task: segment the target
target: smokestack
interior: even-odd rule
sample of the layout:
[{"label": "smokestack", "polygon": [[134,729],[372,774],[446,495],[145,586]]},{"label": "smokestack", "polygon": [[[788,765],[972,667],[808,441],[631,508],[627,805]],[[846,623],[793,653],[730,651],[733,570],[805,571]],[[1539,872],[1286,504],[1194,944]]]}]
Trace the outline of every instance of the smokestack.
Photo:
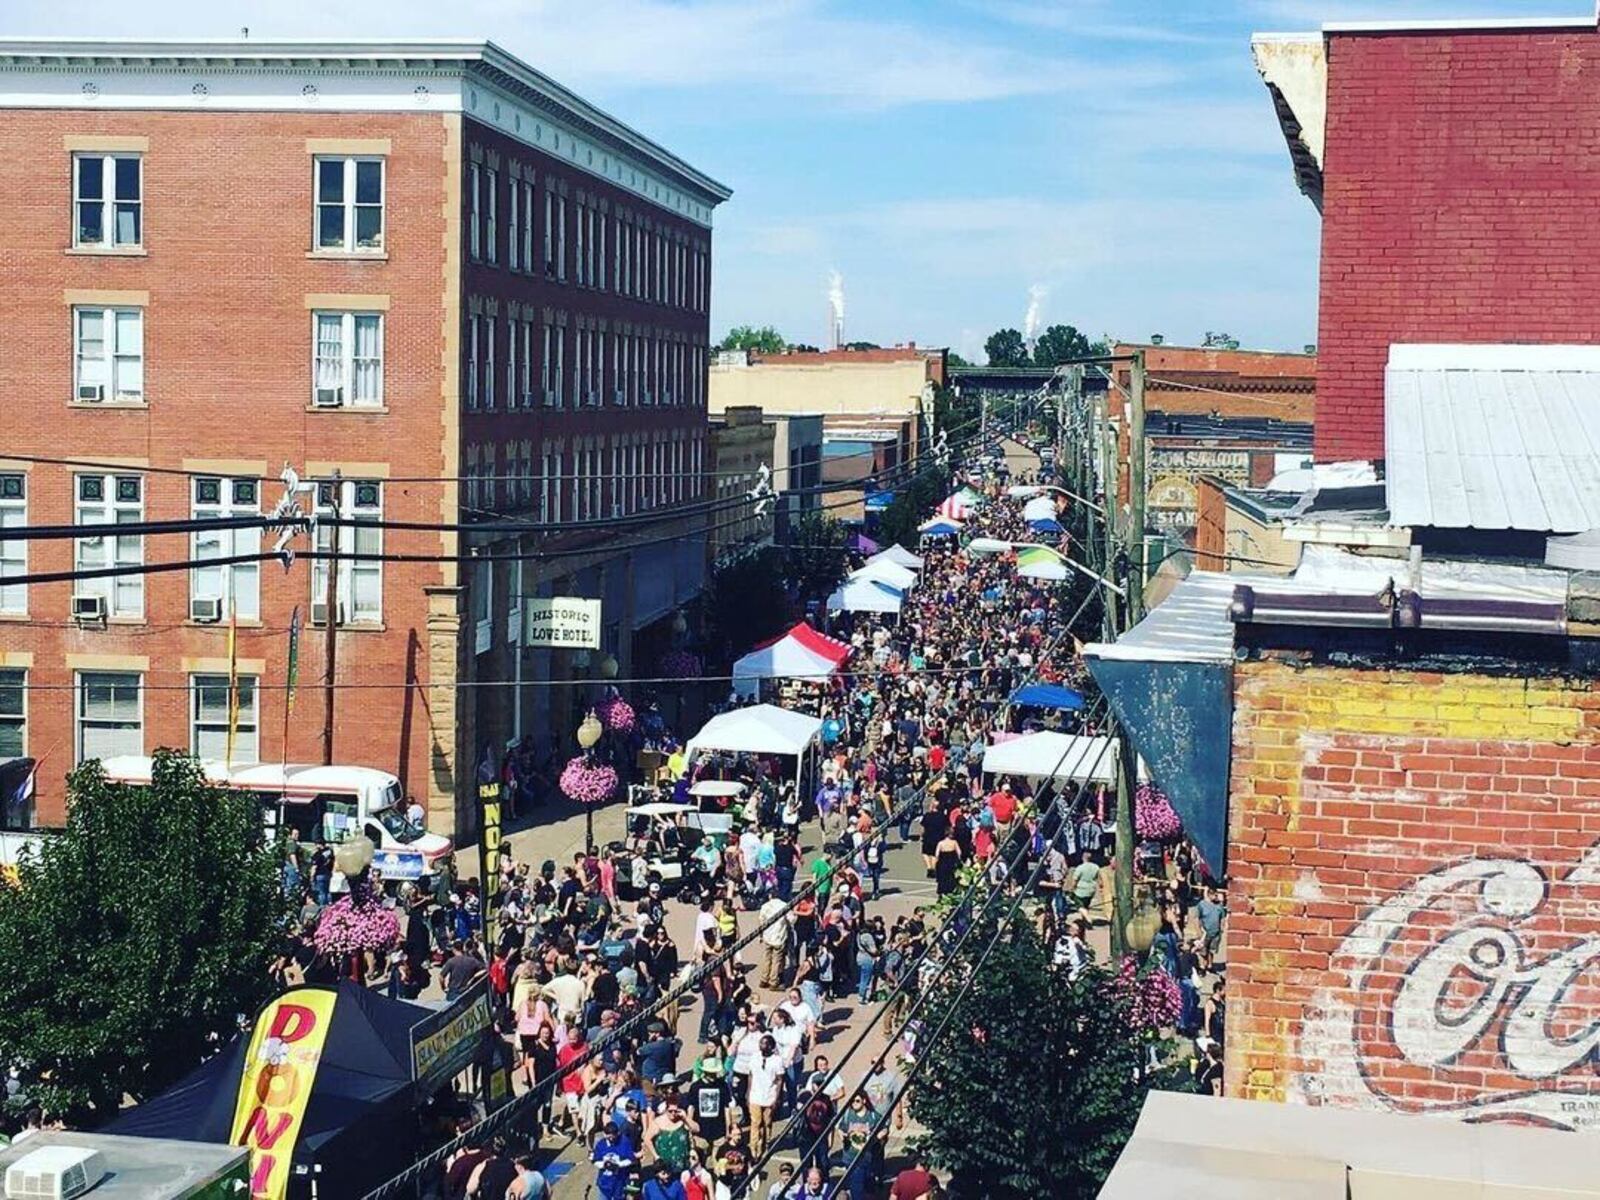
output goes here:
[{"label": "smokestack", "polygon": [[844,328],[845,302],[842,275],[837,269],[832,269],[829,274],[828,293],[829,317],[829,334],[832,339],[832,348],[837,350],[842,347],[844,340]]}]

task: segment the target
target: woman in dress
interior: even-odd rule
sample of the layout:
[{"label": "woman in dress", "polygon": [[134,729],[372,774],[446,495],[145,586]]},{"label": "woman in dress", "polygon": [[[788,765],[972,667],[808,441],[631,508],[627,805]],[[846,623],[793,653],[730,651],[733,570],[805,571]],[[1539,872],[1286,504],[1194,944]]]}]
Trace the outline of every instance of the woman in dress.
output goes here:
[{"label": "woman in dress", "polygon": [[935,848],[933,871],[936,882],[936,891],[938,896],[943,897],[954,892],[956,888],[956,876],[962,857],[961,847],[954,837],[947,832]]}]

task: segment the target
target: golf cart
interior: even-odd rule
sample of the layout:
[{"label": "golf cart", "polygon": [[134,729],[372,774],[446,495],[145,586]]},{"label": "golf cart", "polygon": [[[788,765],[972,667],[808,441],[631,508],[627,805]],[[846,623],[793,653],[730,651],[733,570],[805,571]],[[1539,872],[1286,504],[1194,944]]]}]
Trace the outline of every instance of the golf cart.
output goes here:
[{"label": "golf cart", "polygon": [[735,809],[748,790],[744,784],[736,781],[706,779],[696,782],[689,790],[690,796],[694,798],[700,811],[708,814],[727,813]]},{"label": "golf cart", "polygon": [[[623,899],[634,900],[644,895],[650,883],[660,883],[662,891],[669,894],[681,890],[687,880],[700,875],[692,858],[694,850],[709,837],[719,849],[727,839],[733,820],[727,814],[699,812],[693,805],[668,802],[652,802],[629,807],[625,812],[626,840],[616,848],[617,891]],[[697,880],[697,889],[707,881]]]}]

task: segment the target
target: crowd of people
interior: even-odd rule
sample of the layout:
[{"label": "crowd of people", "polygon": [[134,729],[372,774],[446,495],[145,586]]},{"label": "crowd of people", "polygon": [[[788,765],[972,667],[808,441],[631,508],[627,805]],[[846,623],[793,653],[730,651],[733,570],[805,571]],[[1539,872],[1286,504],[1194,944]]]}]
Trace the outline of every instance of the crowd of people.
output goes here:
[{"label": "crowd of people", "polygon": [[[982,771],[983,752],[1008,730],[1009,696],[1026,681],[1079,683],[1065,588],[1021,578],[1007,555],[972,555],[948,540],[923,546],[919,580],[897,617],[839,614],[830,630],[856,649],[841,675],[809,695],[827,742],[813,776],[797,789],[792,764],[754,755],[703,756],[665,790],[683,800],[701,778],[740,783],[725,840],[683,825],[688,884],[674,893],[655,881],[636,894],[617,866],[628,846],[603,846],[535,866],[504,852],[491,930],[484,930],[481,888],[441,872],[427,890],[406,889],[405,944],[388,964],[368,963],[396,997],[416,998],[436,979],[448,1001],[486,977],[501,1031],[515,1046],[518,1091],[539,1090],[527,1141],[474,1144],[447,1163],[437,1185],[445,1200],[546,1196],[551,1187],[527,1153],[542,1132],[562,1132],[585,1145],[602,1200],[706,1200],[819,1196],[839,1186],[854,1200],[886,1194],[900,1200],[939,1195],[939,1180],[920,1162],[889,1172],[888,1129],[904,1123],[912,1034],[863,1065],[867,1081],[853,1098],[822,1047],[855,1006],[891,997],[900,1012],[917,996],[950,904],[975,871],[1001,882],[1041,865],[1042,919],[1060,962],[1092,962],[1087,914],[1100,900],[1109,848],[1107,798],[1094,791],[1070,806],[1043,803],[1022,781],[989,780]],[[1196,981],[1211,964],[1214,895],[1184,885],[1175,890],[1159,952]],[[887,918],[881,908],[888,852],[913,847],[933,887],[933,902]],[[995,486],[970,531],[989,538],[1028,540],[1019,506]],[[1194,1027],[1222,1042],[1221,993],[1193,999]],[[1178,938],[1197,895],[1203,944]],[[306,975],[328,969],[311,953]]]}]

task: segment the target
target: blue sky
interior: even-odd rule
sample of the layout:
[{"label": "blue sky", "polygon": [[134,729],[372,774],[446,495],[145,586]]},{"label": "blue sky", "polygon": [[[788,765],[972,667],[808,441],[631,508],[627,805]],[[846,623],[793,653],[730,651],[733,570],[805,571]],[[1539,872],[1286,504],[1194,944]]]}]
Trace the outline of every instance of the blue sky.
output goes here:
[{"label": "blue sky", "polygon": [[1317,213],[1295,188],[1274,113],[1248,53],[1251,31],[1315,29],[1325,19],[1579,14],[1587,0],[1237,0],[1233,3],[1126,0],[456,0],[273,0],[269,5],[226,0],[7,0],[0,17],[4,34],[230,36],[247,23],[255,36],[489,36],[734,187],[735,197],[718,211],[712,317],[715,336],[732,323],[773,323],[794,341],[823,341],[829,270],[844,276],[847,338],[949,345],[974,357],[993,328],[1022,325],[1033,294],[1043,323],[1070,322],[1091,333],[1191,343],[1210,330],[1226,330],[1250,346],[1297,349],[1316,338]]}]

